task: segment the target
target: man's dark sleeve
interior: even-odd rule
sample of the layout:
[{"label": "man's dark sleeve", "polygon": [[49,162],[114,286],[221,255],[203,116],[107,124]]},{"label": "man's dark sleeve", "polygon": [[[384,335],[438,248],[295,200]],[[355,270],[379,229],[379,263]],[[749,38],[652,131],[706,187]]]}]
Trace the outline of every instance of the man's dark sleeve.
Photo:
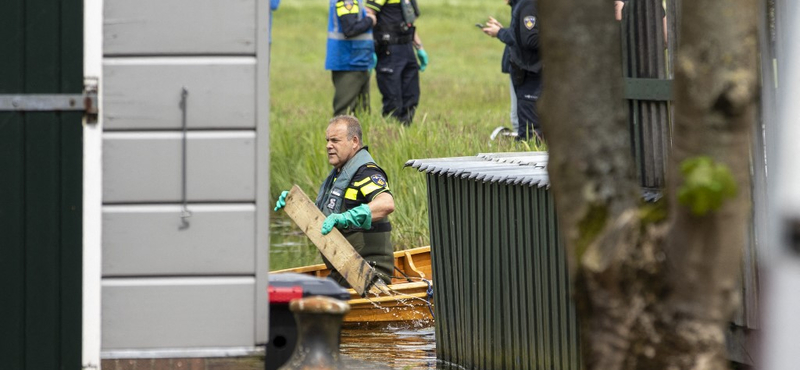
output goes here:
[{"label": "man's dark sleeve", "polygon": [[531,0],[523,0],[523,3],[519,5],[520,7],[518,14],[518,23],[520,39],[518,41],[521,48],[532,50],[539,48],[539,21],[535,2]]},{"label": "man's dark sleeve", "polygon": [[358,18],[358,14],[346,14],[338,17],[339,21],[342,31],[346,37],[350,38],[351,37],[357,36],[371,29],[372,25],[372,21],[370,17],[365,17],[360,20]]},{"label": "man's dark sleeve", "polygon": [[508,28],[501,28],[497,34],[497,38],[505,44],[509,46],[513,46],[515,42],[514,41],[513,31],[512,33]]}]

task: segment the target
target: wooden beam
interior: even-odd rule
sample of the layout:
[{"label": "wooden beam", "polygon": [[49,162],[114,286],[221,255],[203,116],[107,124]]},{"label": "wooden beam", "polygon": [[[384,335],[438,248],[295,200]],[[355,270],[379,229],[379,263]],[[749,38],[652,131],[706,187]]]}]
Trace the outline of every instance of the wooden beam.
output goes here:
[{"label": "wooden beam", "polygon": [[363,297],[367,291],[378,294],[386,291],[385,285],[377,276],[376,272],[355,250],[343,235],[335,228],[327,235],[321,235],[321,226],[326,217],[296,184],[290,191],[286,199],[285,211],[289,216],[311,240],[334,267],[345,279],[357,293]]}]

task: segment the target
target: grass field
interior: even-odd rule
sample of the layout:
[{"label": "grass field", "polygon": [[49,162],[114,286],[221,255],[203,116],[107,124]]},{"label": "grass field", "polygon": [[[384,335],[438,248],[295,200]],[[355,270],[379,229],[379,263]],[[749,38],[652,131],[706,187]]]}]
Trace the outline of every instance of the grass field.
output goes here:
[{"label": "grass field", "polygon": [[[492,15],[507,26],[510,10],[503,0],[419,0],[422,16],[417,21],[418,31],[430,58],[430,65],[421,75],[421,100],[413,126],[403,127],[380,116],[380,95],[373,76],[371,90],[372,115],[361,118],[364,129],[364,139],[376,161],[387,173],[396,204],[396,210],[391,219],[394,226],[393,241],[397,250],[429,244],[425,176],[411,169],[402,169],[408,159],[475,155],[481,152],[526,151],[535,149],[506,140],[489,142],[489,133],[499,125],[509,126],[509,105],[508,76],[500,73],[500,62],[503,49],[502,43],[483,34],[474,24],[483,23]],[[296,183],[313,198],[330,168],[326,161],[324,132],[332,113],[333,88],[329,71],[324,70],[328,2],[323,0],[285,0],[274,14],[271,75],[271,191],[273,198]]]}]

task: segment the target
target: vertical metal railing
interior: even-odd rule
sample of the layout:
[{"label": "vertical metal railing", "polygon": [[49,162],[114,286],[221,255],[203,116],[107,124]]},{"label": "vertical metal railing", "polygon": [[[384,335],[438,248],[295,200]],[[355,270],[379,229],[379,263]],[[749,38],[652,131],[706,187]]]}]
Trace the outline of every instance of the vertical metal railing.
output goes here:
[{"label": "vertical metal railing", "polygon": [[487,182],[444,174],[427,174],[429,215],[435,287],[437,352],[438,359],[472,369],[540,369],[571,370],[580,368],[577,319],[570,298],[570,286],[565,253],[559,239],[552,196],[547,188],[535,186],[510,184],[503,182]]},{"label": "vertical metal railing", "polygon": [[[671,98],[671,83],[667,61],[667,55],[674,56],[675,49],[670,49],[665,53],[663,18],[666,14],[662,5],[662,0],[639,0],[628,2],[623,10],[622,29],[622,46],[623,76],[626,80],[625,98],[629,100],[629,123],[631,131],[632,148],[642,186],[652,188],[664,188],[666,161],[671,141],[670,107],[668,102]],[[674,48],[676,43],[672,42],[667,44]]]}]

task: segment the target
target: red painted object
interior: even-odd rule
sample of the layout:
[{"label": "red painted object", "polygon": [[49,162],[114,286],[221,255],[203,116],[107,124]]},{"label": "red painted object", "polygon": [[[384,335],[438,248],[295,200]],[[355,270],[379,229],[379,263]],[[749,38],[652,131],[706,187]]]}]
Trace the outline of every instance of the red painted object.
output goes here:
[{"label": "red painted object", "polygon": [[268,287],[269,301],[270,304],[278,304],[283,303],[287,304],[294,299],[298,299],[303,297],[303,290],[302,286],[292,286],[288,287],[274,286],[271,285]]}]

